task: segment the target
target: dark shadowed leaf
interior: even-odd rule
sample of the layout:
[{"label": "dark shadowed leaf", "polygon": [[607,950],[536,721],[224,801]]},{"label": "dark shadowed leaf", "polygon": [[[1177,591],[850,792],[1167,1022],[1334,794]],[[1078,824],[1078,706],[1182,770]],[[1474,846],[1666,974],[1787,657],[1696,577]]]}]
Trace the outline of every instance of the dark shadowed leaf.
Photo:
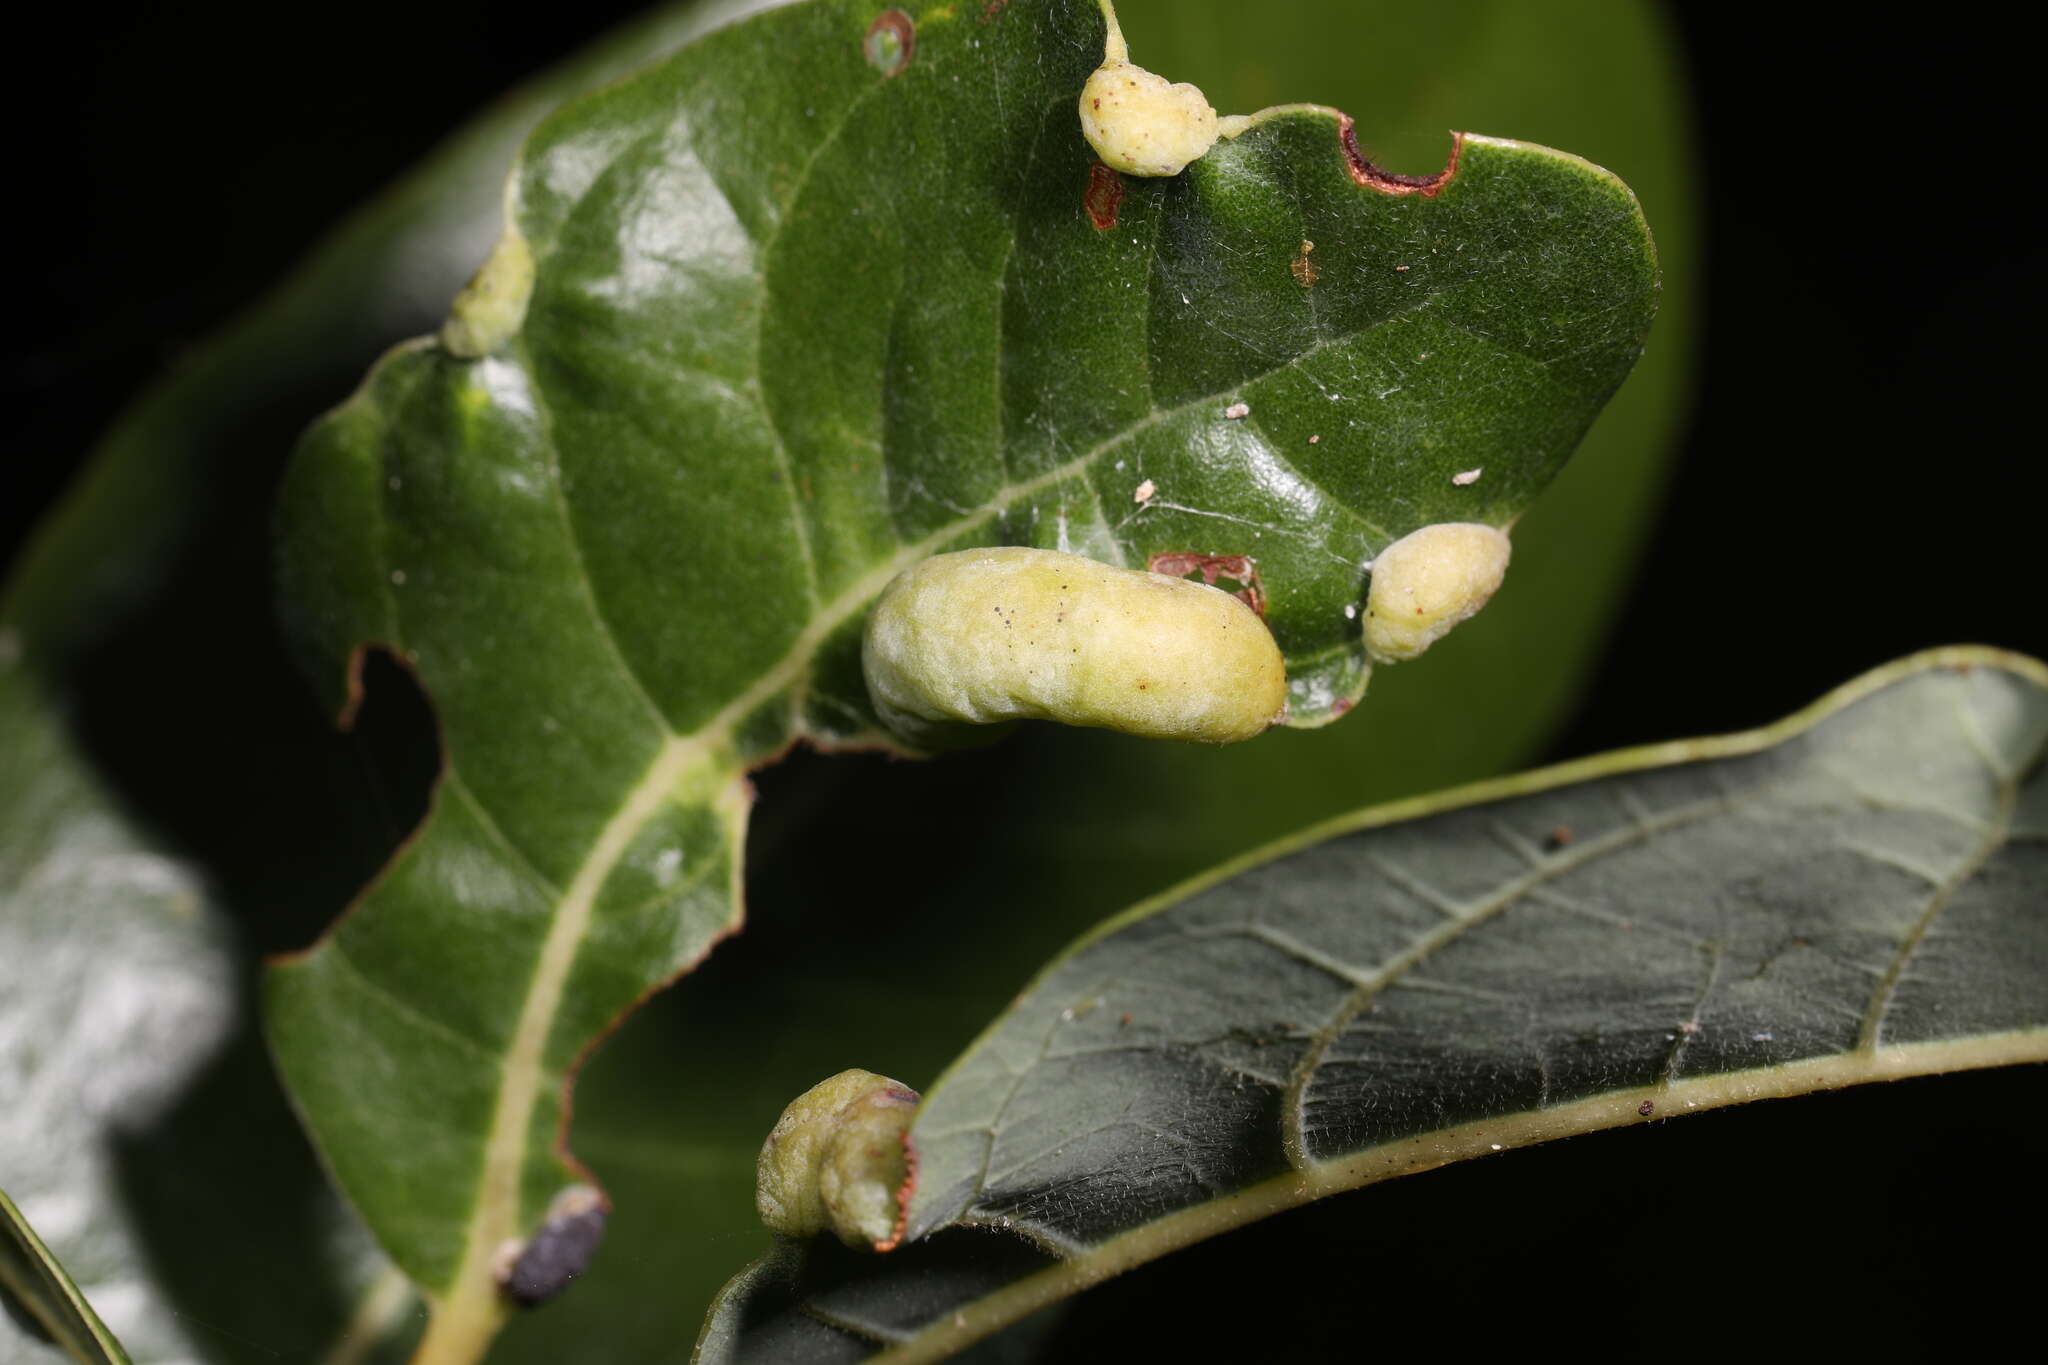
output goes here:
[{"label": "dark shadowed leaf", "polygon": [[1741,736],[1652,746],[1370,812],[1219,872],[1106,924],[1046,970],[931,1091],[912,1131],[921,1157],[907,1256],[861,1257],[788,1245],[735,1280],[707,1325],[704,1360],[853,1360],[890,1346],[889,1360],[940,1359],[1120,1271],[1272,1213],[1396,1176],[1557,1137],[1866,1081],[2048,1059],[2048,667],[1985,648],[1919,655],[1856,681],[1785,723]]}]

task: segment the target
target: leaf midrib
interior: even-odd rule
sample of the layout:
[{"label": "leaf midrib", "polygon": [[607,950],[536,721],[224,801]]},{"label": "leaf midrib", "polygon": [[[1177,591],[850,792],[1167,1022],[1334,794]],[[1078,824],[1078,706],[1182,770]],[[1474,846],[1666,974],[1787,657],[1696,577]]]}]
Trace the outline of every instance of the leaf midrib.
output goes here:
[{"label": "leaf midrib", "polygon": [[1189,1245],[1326,1197],[1461,1161],[1571,1136],[1765,1099],[1784,1098],[1864,1083],[2048,1060],[2048,1029],[2028,1029],[1935,1042],[1841,1052],[1770,1067],[1720,1073],[1609,1092],[1549,1109],[1528,1110],[1397,1139],[1349,1155],[1286,1171],[1219,1200],[1191,1206],[1145,1223],[948,1312],[899,1345],[873,1356],[868,1365],[915,1365],[944,1359],[1053,1303]]},{"label": "leaf midrib", "polygon": [[1729,811],[1740,799],[1736,794],[1728,794],[1654,814],[1634,813],[1629,824],[1551,856],[1411,943],[1408,948],[1364,974],[1338,973],[1353,984],[1297,1060],[1282,1098],[1282,1146],[1291,1167],[1300,1172],[1318,1164],[1307,1153],[1305,1098],[1331,1045],[1371,1002],[1406,973],[1477,926],[1487,922],[1520,903],[1528,893],[1568,873],[1635,846],[1664,831]]}]

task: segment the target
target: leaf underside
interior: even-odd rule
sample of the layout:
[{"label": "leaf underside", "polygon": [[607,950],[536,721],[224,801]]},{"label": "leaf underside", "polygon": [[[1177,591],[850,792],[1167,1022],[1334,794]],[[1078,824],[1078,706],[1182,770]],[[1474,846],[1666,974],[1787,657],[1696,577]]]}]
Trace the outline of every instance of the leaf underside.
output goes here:
[{"label": "leaf underside", "polygon": [[[300,448],[285,489],[281,570],[288,619],[341,704],[362,647],[385,645],[414,667],[437,709],[447,765],[425,826],[377,884],[317,947],[269,974],[267,1020],[282,1072],[332,1171],[394,1259],[432,1296],[476,1291],[499,1244],[530,1229],[555,1191],[581,1174],[559,1145],[568,1077],[619,1014],[693,964],[737,924],[747,771],[803,738],[826,746],[878,742],[856,658],[864,609],[895,570],[940,550],[1000,541],[1068,548],[1133,565],[1174,550],[1255,556],[1293,679],[1293,719],[1308,725],[1338,714],[1364,687],[1355,618],[1366,562],[1394,537],[1434,520],[1511,521],[1555,472],[1640,349],[1655,302],[1655,261],[1634,200],[1604,171],[1537,147],[1473,137],[1435,196],[1361,187],[1330,114],[1290,114],[1251,131],[1172,181],[1126,183],[1114,230],[1098,230],[1082,203],[1091,177],[1072,102],[1101,53],[1101,16],[1081,0],[1010,4],[993,23],[942,5],[922,16],[910,65],[889,76],[862,57],[872,7],[816,0],[750,20],[565,110],[540,128],[514,176],[514,220],[538,264],[525,326],[491,356],[461,361],[430,342],[399,349]],[[1318,272],[1308,288],[1290,267],[1311,240]]]},{"label": "leaf underside", "polygon": [[931,1091],[912,1130],[921,1158],[907,1254],[864,1258],[788,1243],[729,1285],[706,1326],[702,1360],[841,1361],[893,1346],[890,1359],[938,1359],[1100,1279],[1208,1236],[1310,1200],[1491,1151],[1755,1099],[1930,1072],[2048,1059],[2048,667],[1989,649],[1954,649],[1914,657],[1855,682],[1788,722],[1751,734],[1629,751],[1364,815],[1147,904],[1108,924],[1046,970]]}]

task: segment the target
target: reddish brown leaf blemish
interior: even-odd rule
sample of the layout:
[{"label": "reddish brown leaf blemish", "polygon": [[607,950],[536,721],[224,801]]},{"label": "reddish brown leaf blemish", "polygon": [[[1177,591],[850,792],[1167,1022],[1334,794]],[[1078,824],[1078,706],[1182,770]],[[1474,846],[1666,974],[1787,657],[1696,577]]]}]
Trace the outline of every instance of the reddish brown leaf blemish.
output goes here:
[{"label": "reddish brown leaf blemish", "polygon": [[1099,232],[1106,231],[1116,226],[1120,204],[1124,194],[1123,178],[1117,173],[1098,161],[1091,166],[1089,183],[1084,196],[1084,206],[1094,228]]},{"label": "reddish brown leaf blemish", "polygon": [[1315,245],[1312,241],[1304,239],[1297,253],[1290,261],[1290,271],[1298,285],[1305,289],[1313,287],[1319,277],[1319,270],[1310,257]]},{"label": "reddish brown leaf blemish", "polygon": [[913,20],[901,10],[892,8],[879,14],[870,26],[863,39],[863,52],[869,64],[888,77],[894,77],[910,65],[915,49],[915,33]]},{"label": "reddish brown leaf blemish", "polygon": [[1185,577],[1199,572],[1204,583],[1213,587],[1220,576],[1245,585],[1235,595],[1263,618],[1266,611],[1266,599],[1257,571],[1255,558],[1243,555],[1209,555],[1190,552],[1175,552],[1153,555],[1147,565],[1149,571],[1173,577]]},{"label": "reddish brown leaf blemish", "polygon": [[980,23],[987,24],[998,18],[1008,4],[1010,0],[989,0],[982,11],[980,18]]},{"label": "reddish brown leaf blemish", "polygon": [[1464,133],[1453,133],[1452,149],[1445,167],[1432,176],[1408,176],[1386,171],[1365,157],[1358,145],[1354,121],[1349,115],[1339,114],[1339,137],[1351,176],[1360,186],[1395,195],[1419,194],[1427,199],[1437,197],[1456,175],[1465,137]]},{"label": "reddish brown leaf blemish", "polygon": [[[918,1177],[919,1155],[918,1150],[910,1132],[906,1130],[901,1137],[905,1158],[905,1177],[895,1194],[898,1213],[889,1237],[873,1244],[874,1250],[883,1253],[891,1251],[901,1244],[907,1231],[908,1209],[916,1189]],[[910,1092],[903,1092],[914,1101],[917,1097]]]}]

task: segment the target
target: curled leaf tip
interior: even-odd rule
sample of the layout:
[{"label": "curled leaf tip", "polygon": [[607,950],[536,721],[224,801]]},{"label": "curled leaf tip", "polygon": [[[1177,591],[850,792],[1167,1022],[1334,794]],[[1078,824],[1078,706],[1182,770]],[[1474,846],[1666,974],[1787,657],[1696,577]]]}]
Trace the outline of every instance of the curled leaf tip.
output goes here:
[{"label": "curled leaf tip", "polygon": [[812,1087],[784,1110],[765,1142],[757,1162],[757,1211],[771,1231],[802,1239],[829,1230],[850,1248],[889,1251],[901,1240],[908,1197],[917,1163],[907,1130],[920,1096],[902,1083],[869,1071],[848,1069]]}]

